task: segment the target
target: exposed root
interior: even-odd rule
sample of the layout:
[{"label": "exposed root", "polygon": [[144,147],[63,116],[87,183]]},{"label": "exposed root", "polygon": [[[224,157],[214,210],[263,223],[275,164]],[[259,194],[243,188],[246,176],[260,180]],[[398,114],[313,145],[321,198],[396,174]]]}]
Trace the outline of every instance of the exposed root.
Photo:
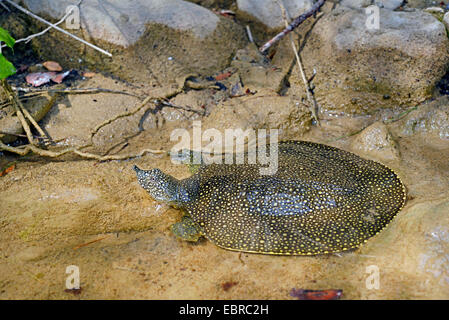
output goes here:
[{"label": "exposed root", "polygon": [[25,118],[27,118],[43,138],[49,140],[49,138],[21,102],[11,88],[6,79],[3,79],[1,83],[4,89],[8,96],[9,101],[13,106],[15,110],[17,116],[26,134],[28,139],[31,144],[36,145],[36,143],[31,132],[31,130]]},{"label": "exposed root", "polygon": [[190,112],[198,114],[202,116],[204,116],[206,112],[205,111],[200,111],[187,107],[175,105],[170,102],[161,100],[163,101],[160,101],[160,104],[164,106],[176,109]]},{"label": "exposed root", "polygon": [[135,97],[141,99],[142,97],[136,94],[128,92],[118,90],[114,90],[101,88],[75,88],[53,89],[49,89],[45,88],[41,89],[16,87],[12,87],[12,89],[18,91],[25,92],[24,97],[31,97],[35,95],[39,95],[43,93],[58,93],[81,94],[104,93],[111,93],[127,95]]},{"label": "exposed root", "polygon": [[150,101],[152,97],[147,97],[135,110],[117,115],[113,118],[108,120],[97,126],[91,134],[90,140],[90,144],[77,148],[71,147],[57,152],[43,149],[38,147],[35,141],[25,117],[30,121],[39,133],[48,138],[44,132],[30,114],[23,106],[14,93],[7,82],[3,79],[2,84],[7,92],[11,102],[15,108],[18,117],[25,131],[28,140],[30,144],[24,146],[16,147],[9,146],[0,141],[0,151],[7,151],[21,156],[25,156],[31,152],[44,157],[57,158],[69,153],[77,154],[81,157],[88,159],[93,159],[98,161],[117,160],[123,160],[142,156],[147,153],[158,154],[162,154],[167,153],[163,150],[145,149],[136,154],[116,155],[99,155],[82,151],[80,150],[92,145],[92,138],[102,127],[120,118],[135,114],[137,112],[144,107]]},{"label": "exposed root", "polygon": [[112,118],[105,121],[99,125],[91,132],[89,140],[90,140],[89,144],[85,145],[86,146],[81,147],[82,149],[93,145],[93,137],[97,134],[100,129],[109,124],[121,118],[122,118],[136,114],[138,112],[147,105],[147,103],[154,97],[148,96],[141,103],[138,107],[133,110],[129,111],[119,114]]},{"label": "exposed root", "polygon": [[111,236],[109,235],[102,237],[88,242],[86,243],[81,244],[74,247],[73,250],[77,250],[78,249],[89,245],[100,241],[105,239]]},{"label": "exposed root", "polygon": [[119,160],[124,160],[132,158],[140,157],[147,153],[158,154],[164,154],[167,152],[163,150],[145,149],[141,151],[137,154],[115,155],[109,155],[101,156],[99,155],[81,151],[79,149],[71,147],[57,152],[42,149],[34,145],[30,144],[24,146],[18,147],[12,147],[7,145],[0,141],[0,150],[5,151],[24,156],[31,152],[44,157],[56,158],[62,156],[66,154],[73,153],[87,159],[93,159],[98,161]]},{"label": "exposed root", "polygon": [[[16,108],[17,114],[25,131],[30,144],[22,146],[16,147],[9,146],[0,141],[0,151],[5,151],[24,156],[30,153],[34,153],[40,156],[54,158],[60,157],[66,154],[72,153],[87,159],[93,159],[98,161],[117,160],[123,160],[142,156],[147,153],[158,154],[166,154],[167,152],[163,150],[145,149],[136,154],[116,155],[118,154],[109,155],[108,153],[118,145],[113,146],[106,154],[100,155],[82,151],[82,149],[93,146],[93,137],[97,134],[100,129],[113,122],[121,118],[132,116],[144,108],[146,108],[145,113],[151,106],[146,105],[150,102],[160,108],[164,106],[204,115],[203,112],[186,107],[175,105],[165,100],[174,96],[183,90],[184,86],[164,93],[147,96],[135,109],[117,115],[112,118],[105,121],[97,126],[91,133],[89,139],[89,143],[83,146],[77,148],[71,147],[58,151],[52,151],[40,148],[36,144],[30,128],[25,118],[29,120],[40,134],[49,139],[29,113],[23,106],[5,79],[4,83],[8,88],[8,95],[12,98],[11,102]],[[134,95],[124,92],[104,90],[99,88],[89,89],[78,89],[74,92],[67,90],[61,90],[62,93],[86,93],[107,92]],[[33,92],[32,94],[38,94],[41,92]],[[125,145],[119,151],[126,147],[126,142]],[[186,81],[184,78],[184,85]]]}]

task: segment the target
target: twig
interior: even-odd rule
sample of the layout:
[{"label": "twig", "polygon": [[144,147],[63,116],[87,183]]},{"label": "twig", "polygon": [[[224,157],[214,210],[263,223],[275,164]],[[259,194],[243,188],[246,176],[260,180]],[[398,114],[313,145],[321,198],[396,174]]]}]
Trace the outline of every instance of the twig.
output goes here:
[{"label": "twig", "polygon": [[357,134],[361,132],[369,126],[366,126],[358,130],[351,132],[348,134],[343,135],[336,138],[327,140],[326,143],[335,142],[344,138],[348,138]]},{"label": "twig", "polygon": [[1,0],[0,0],[0,4],[6,11],[10,12],[10,9],[4,4],[3,4]]},{"label": "twig", "polygon": [[0,131],[0,134],[6,135],[10,135],[14,136],[19,137],[27,138],[27,136],[22,134],[11,133],[3,131]]},{"label": "twig", "polygon": [[[25,95],[18,97],[17,98],[22,101],[23,100],[27,100],[27,101],[38,98],[42,94],[35,93],[37,94],[29,95]],[[9,100],[0,104],[0,109],[6,108],[7,106],[11,105],[11,102]]]},{"label": "twig", "polygon": [[[315,73],[309,81],[307,80],[303,66],[301,60],[299,56],[298,50],[293,40],[292,34],[290,34],[290,40],[293,51],[294,52],[301,76],[304,83],[307,98],[310,104],[309,109],[311,111],[312,115],[318,126],[320,125],[320,123],[317,114],[318,109],[318,105],[316,100],[313,95],[312,90],[309,85],[311,81],[315,75]],[[288,17],[286,9],[283,4],[281,0],[276,0],[276,1],[280,7],[282,14],[286,27],[288,27]]]},{"label": "twig", "polygon": [[263,53],[275,43],[277,42],[297,27],[307,19],[311,16],[315,14],[324,4],[326,0],[317,0],[319,1],[315,3],[310,10],[299,16],[289,25],[282,31],[273,38],[263,45],[259,50]]},{"label": "twig", "polygon": [[[85,89],[47,89],[33,90],[30,88],[20,88],[12,87],[13,90],[18,91],[24,92],[26,93],[16,98],[22,101],[23,100],[29,101],[33,99],[39,98],[42,94],[47,93],[60,93],[79,94],[102,93],[102,92],[107,93],[119,94],[128,95],[137,98],[142,99],[142,97],[136,94],[120,91],[99,88]],[[8,100],[0,104],[0,109],[6,108],[7,106],[11,105],[11,101]]]},{"label": "twig", "polygon": [[[13,133],[2,131],[0,129],[0,134],[5,135],[9,135],[23,138],[27,138],[27,136],[26,135]],[[34,138],[39,139],[45,139],[44,137],[38,136],[33,136]],[[66,139],[61,139],[64,140]]]},{"label": "twig", "polygon": [[2,79],[1,83],[3,88],[7,94],[9,100],[13,106],[14,110],[16,113],[16,115],[20,122],[23,128],[30,143],[34,145],[35,143],[29,126],[25,119],[24,114],[23,114],[21,109],[18,104],[20,101],[16,98],[14,93],[8,83],[6,79]]},{"label": "twig", "polygon": [[105,239],[111,236],[109,235],[107,236],[106,236],[90,241],[86,243],[81,244],[74,247],[73,250],[77,250],[78,249],[94,243]]},{"label": "twig", "polygon": [[[156,112],[160,110],[164,107],[168,107],[185,111],[200,114],[198,115],[205,116],[205,110],[203,112],[186,107],[182,106],[175,105],[168,101],[156,99],[152,102],[156,105],[156,108],[152,111]],[[118,153],[130,144],[128,143],[129,139],[133,138],[139,135],[144,129],[143,129],[139,123],[139,132],[138,132],[127,137],[120,142],[114,145],[107,150],[103,155],[107,155],[118,146],[122,145],[119,150],[114,153]],[[139,107],[133,111],[129,114],[127,116],[137,113],[141,109],[139,105]],[[92,139],[93,135],[88,146],[93,145]],[[115,118],[110,120],[111,122],[119,118],[115,117]],[[144,115],[148,111],[149,107],[145,111]],[[92,133],[96,135],[97,130]]]},{"label": "twig", "polygon": [[[18,43],[23,42],[27,43],[34,38],[42,35],[49,31],[49,30],[53,28],[51,26],[38,33],[30,35],[30,36],[16,40],[15,43]],[[60,24],[65,21],[66,18],[72,13],[73,9],[73,8],[65,14],[61,20],[54,24],[56,26]],[[3,48],[7,46],[4,43],[1,47]],[[0,3],[2,3],[1,1]]]},{"label": "twig", "polygon": [[34,14],[28,10],[18,5],[12,1],[10,0],[2,0],[5,1],[12,6],[23,12],[28,15],[42,22],[63,33],[88,46],[112,58],[112,54],[107,51],[100,48],[70,33],[54,24],[53,24],[42,18]]},{"label": "twig", "polygon": [[102,92],[107,93],[113,93],[127,95],[142,99],[142,97],[136,94],[118,90],[107,89],[101,88],[72,88],[58,89],[32,88],[12,87],[14,90],[27,93],[40,93],[44,92],[53,93],[62,93],[79,94],[102,93]]},{"label": "twig", "polygon": [[136,113],[142,109],[153,97],[149,96],[148,97],[144,99],[138,107],[131,111],[125,112],[105,121],[99,125],[91,132],[90,138],[90,142],[88,145],[81,147],[84,148],[93,145],[93,138],[100,129],[118,119],[132,115]]},{"label": "twig", "polygon": [[34,145],[35,145],[34,139],[29,126],[25,119],[23,114],[19,107],[18,107],[16,103],[13,103],[13,106],[15,110],[17,117],[19,120],[25,132],[29,142]]},{"label": "twig", "polygon": [[159,103],[160,99],[165,99],[174,96],[182,90],[178,88],[169,92],[159,96],[149,95],[142,101],[138,107],[131,111],[120,114],[111,119],[105,121],[99,125],[91,132],[90,141],[89,143],[78,148],[70,147],[58,152],[42,149],[32,144],[18,147],[12,147],[5,144],[0,140],[0,151],[5,151],[17,154],[23,156],[31,152],[35,153],[41,156],[55,158],[62,156],[69,153],[73,153],[87,159],[93,159],[98,161],[119,160],[123,160],[142,156],[147,153],[158,154],[167,154],[167,151],[161,150],[147,149],[141,150],[138,154],[118,155],[99,155],[81,151],[81,149],[89,147],[93,145],[93,138],[98,131],[99,130],[106,125],[118,119],[135,114],[143,108],[152,100],[153,104]]},{"label": "twig", "polygon": [[42,149],[34,145],[29,144],[24,146],[18,147],[12,147],[7,145],[0,141],[0,151],[6,151],[17,154],[21,156],[26,155],[31,152],[35,153],[41,156],[55,158],[62,156],[69,153],[73,153],[78,155],[84,158],[97,160],[98,161],[119,160],[123,160],[133,158],[140,157],[147,153],[158,154],[164,154],[167,152],[163,150],[145,149],[137,154],[123,155],[112,155],[102,156],[86,152],[83,152],[78,149],[71,147],[58,152],[51,151]]},{"label": "twig", "polygon": [[418,109],[418,106],[413,106],[415,107],[412,107],[399,114],[397,117],[395,117],[388,119],[385,120],[384,123],[387,124],[393,123],[400,120],[408,114],[413,111]]},{"label": "twig", "polygon": [[121,118],[133,115],[140,111],[143,107],[144,108],[151,99],[154,99],[153,104],[159,104],[170,107],[199,114],[204,116],[204,113],[196,110],[184,107],[178,106],[166,101],[156,99],[151,96],[149,96],[143,100],[138,107],[133,110],[122,113],[112,118],[107,120],[100,124],[91,132],[90,139],[90,143],[81,148],[85,148],[93,145],[93,137],[97,134],[100,129],[109,124]]},{"label": "twig", "polygon": [[254,43],[254,41],[249,25],[246,25],[246,29],[249,41],[252,43]]},{"label": "twig", "polygon": [[203,116],[205,115],[205,111],[202,112],[194,109],[192,109],[188,107],[181,106],[175,105],[170,102],[166,101],[160,101],[160,104],[164,106],[170,107],[176,109],[178,109],[194,113],[196,113]]},{"label": "twig", "polygon": [[317,73],[316,69],[313,69],[313,73],[312,76],[306,81],[310,84],[312,82],[315,77]]},{"label": "twig", "polygon": [[32,123],[35,128],[44,139],[45,137],[49,139],[49,138],[36,121],[31,115],[28,111],[22,104],[20,101],[21,100],[18,100],[19,108],[20,106],[21,110],[29,121]]},{"label": "twig", "polygon": [[31,123],[43,138],[46,139],[51,140],[42,129],[28,111],[23,105],[22,103],[16,96],[6,79],[2,79],[2,86],[7,93],[9,97],[8,97],[12,104],[16,112],[18,118],[21,123],[23,128],[25,131],[29,141],[31,144],[35,144],[31,131],[25,118],[26,117]]}]

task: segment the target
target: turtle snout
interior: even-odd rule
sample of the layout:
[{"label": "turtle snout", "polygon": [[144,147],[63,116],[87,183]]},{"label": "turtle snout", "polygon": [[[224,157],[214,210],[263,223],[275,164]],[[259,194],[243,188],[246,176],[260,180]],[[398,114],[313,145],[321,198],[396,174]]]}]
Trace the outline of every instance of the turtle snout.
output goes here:
[{"label": "turtle snout", "polygon": [[135,165],[131,168],[137,173],[138,173],[142,171],[142,170]]},{"label": "turtle snout", "polygon": [[148,177],[147,171],[143,170],[139,168],[135,165],[134,164],[133,169],[136,173],[137,178],[139,183],[143,188]]}]

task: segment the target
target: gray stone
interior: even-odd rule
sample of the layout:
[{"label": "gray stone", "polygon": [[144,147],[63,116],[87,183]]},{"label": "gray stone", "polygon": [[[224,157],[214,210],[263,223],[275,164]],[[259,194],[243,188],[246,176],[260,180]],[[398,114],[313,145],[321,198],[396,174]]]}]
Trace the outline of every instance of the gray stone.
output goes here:
[{"label": "gray stone", "polygon": [[341,0],[340,3],[343,7],[344,6],[354,9],[364,8],[369,6],[371,5],[375,5],[379,7],[379,8],[383,8],[391,10],[395,10],[396,9],[402,5],[404,1],[402,0]]},{"label": "gray stone", "polygon": [[430,295],[425,288],[432,288],[433,297],[446,298],[449,287],[449,218],[447,213],[449,209],[449,199],[447,194],[436,200],[424,200],[408,203],[406,208],[395,218],[391,224],[375,241],[371,241],[362,248],[361,253],[374,257],[371,262],[379,267],[384,283],[390,283],[401,274],[400,283],[404,283],[405,279],[414,279],[407,285],[412,289],[405,294],[420,299],[424,299]]},{"label": "gray stone", "polygon": [[[316,23],[304,49],[302,55],[308,74],[315,68],[318,72],[314,80],[316,96],[322,106],[322,110],[336,110],[352,113],[367,113],[380,107],[389,107],[419,103],[430,97],[436,84],[444,74],[449,61],[449,43],[444,25],[430,14],[421,11],[403,12],[380,9],[380,29],[369,29],[366,25],[367,18],[364,10],[352,10],[340,7],[325,16]],[[299,87],[295,90],[292,86],[293,92],[302,92],[303,88]],[[295,71],[290,82],[294,83]]]},{"label": "gray stone", "polygon": [[386,161],[398,160],[400,155],[398,147],[391,135],[386,125],[378,121],[366,128],[354,138],[351,144],[351,148],[358,153],[365,154],[377,160]]},{"label": "gray stone", "polygon": [[444,14],[444,9],[440,7],[429,7],[423,10],[426,12],[433,13],[439,13]]},{"label": "gray stone", "polygon": [[[199,74],[207,76],[226,68],[236,51],[246,45],[248,40],[245,30],[231,19],[222,17],[203,7],[186,1],[178,0],[108,0],[102,1],[86,0],[80,4],[81,29],[68,30],[74,34],[106,50],[112,54],[110,58],[56,30],[52,30],[39,37],[38,41],[33,41],[33,48],[40,54],[40,59],[57,61],[66,69],[88,68],[110,73],[124,80],[142,83],[150,88],[165,86],[183,86],[185,78]],[[74,0],[25,0],[24,5],[37,14],[53,21],[59,20],[65,13],[67,6],[78,2]],[[60,27],[67,28],[67,24],[62,23]]]},{"label": "gray stone", "polygon": [[[114,44],[127,47],[135,43],[144,32],[147,23],[159,23],[174,29],[184,31],[191,31],[197,38],[203,38],[211,34],[216,28],[219,18],[213,12],[198,5],[183,0],[153,0],[149,1],[141,0],[106,0],[104,1],[85,1],[80,4],[81,22],[82,27],[88,30],[89,35],[96,39],[101,39]],[[59,19],[65,14],[67,6],[75,4],[79,1],[69,0],[23,0],[24,4],[34,13],[49,16],[55,19]]]},{"label": "gray stone", "polygon": [[394,10],[396,9],[402,5],[404,1],[402,0],[375,0],[374,3],[376,5],[380,7],[381,8],[389,9],[390,10]]},{"label": "gray stone", "polygon": [[[274,0],[237,0],[237,3],[239,10],[251,15],[259,20],[270,28],[281,28],[285,26],[282,16],[282,13],[279,4]],[[312,0],[283,0],[283,3],[290,18],[292,19],[303,13],[313,5]]]},{"label": "gray stone", "polygon": [[428,133],[437,135],[442,139],[449,140],[449,103],[447,97],[445,96],[428,103],[421,105],[415,110],[411,112],[401,121],[400,126],[402,129],[401,133],[407,135],[412,135],[418,133]]},{"label": "gray stone", "polygon": [[428,7],[437,5],[440,1],[430,0],[407,0],[407,6],[413,8],[417,8],[422,9]]},{"label": "gray stone", "polygon": [[341,0],[340,3],[340,5],[348,7],[354,9],[363,8],[368,6],[372,4],[372,0]]},{"label": "gray stone", "polygon": [[443,22],[447,29],[448,27],[449,29],[449,12],[447,12],[444,16],[443,18]]}]

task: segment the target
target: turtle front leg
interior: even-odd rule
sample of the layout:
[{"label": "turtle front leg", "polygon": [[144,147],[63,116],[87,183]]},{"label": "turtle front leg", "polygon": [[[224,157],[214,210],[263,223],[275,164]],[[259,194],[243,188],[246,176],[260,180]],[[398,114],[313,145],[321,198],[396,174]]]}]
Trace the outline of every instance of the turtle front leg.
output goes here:
[{"label": "turtle front leg", "polygon": [[180,222],[176,223],[171,226],[171,230],[176,236],[185,241],[196,242],[197,242],[202,235],[201,232],[198,227],[194,222],[189,216],[185,215]]}]

